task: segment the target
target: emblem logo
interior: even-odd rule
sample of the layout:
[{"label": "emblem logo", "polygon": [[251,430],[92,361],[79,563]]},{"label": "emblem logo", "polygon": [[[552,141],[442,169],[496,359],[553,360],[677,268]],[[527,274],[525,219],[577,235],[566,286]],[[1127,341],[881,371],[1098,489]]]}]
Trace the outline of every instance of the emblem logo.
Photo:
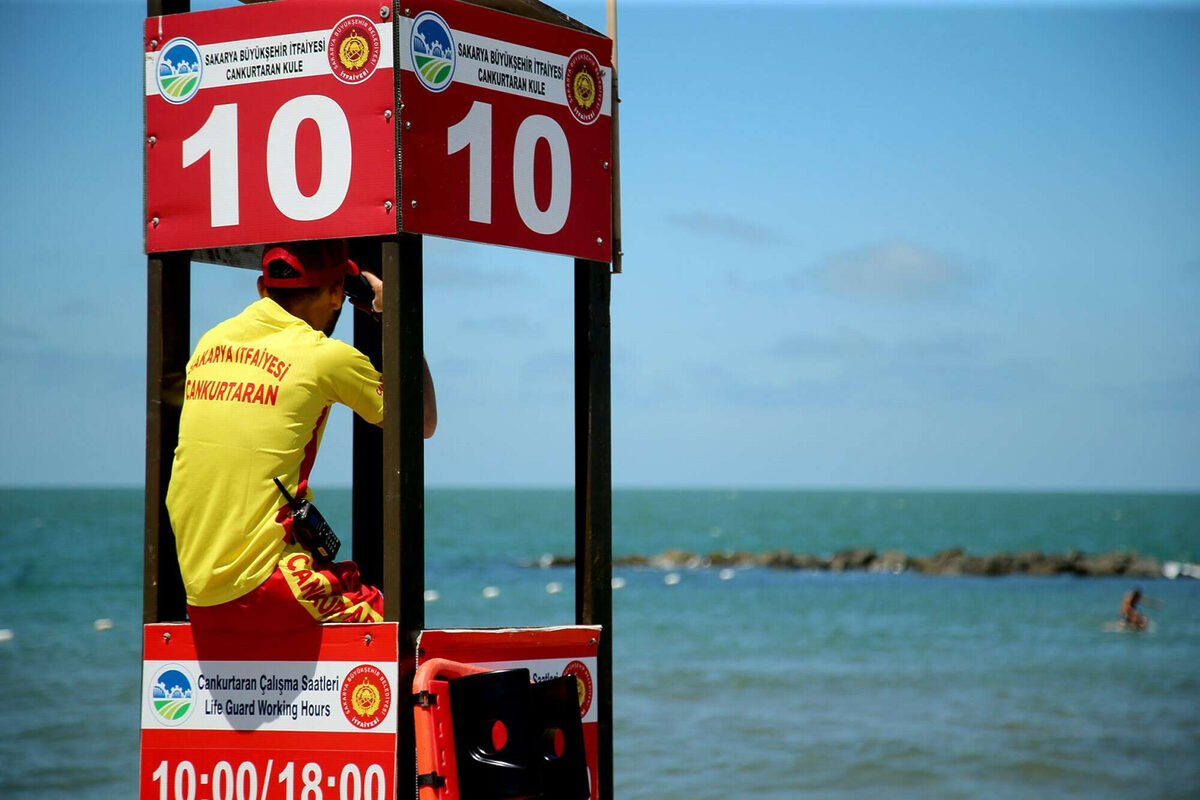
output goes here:
[{"label": "emblem logo", "polygon": [[568,663],[563,670],[562,676],[574,676],[576,680],[581,718],[585,716],[593,700],[593,684],[590,672],[583,662],[575,660]]},{"label": "emblem logo", "polygon": [[350,15],[339,21],[332,30],[327,44],[326,51],[332,74],[343,83],[354,84],[363,82],[373,74],[378,63],[381,50],[379,34],[373,22],[362,15]]},{"label": "emblem logo", "polygon": [[432,91],[438,92],[444,90],[452,81],[456,63],[456,51],[452,33],[448,25],[442,17],[431,11],[423,11],[414,20],[410,37],[410,51],[416,76],[423,86]]},{"label": "emblem logo", "polygon": [[170,103],[181,104],[191,99],[200,88],[203,69],[203,60],[197,45],[190,38],[178,37],[167,42],[158,55],[156,67],[157,84],[161,96]]},{"label": "emblem logo", "polygon": [[340,694],[342,710],[349,722],[360,729],[371,729],[380,724],[387,715],[391,702],[391,689],[386,677],[381,670],[372,665],[365,664],[352,669],[343,681]]},{"label": "emblem logo", "polygon": [[151,710],[159,721],[168,726],[179,726],[190,716],[193,707],[193,682],[190,676],[183,668],[176,665],[168,665],[159,669],[152,682],[149,699]]},{"label": "emblem logo", "polygon": [[600,64],[594,55],[586,50],[581,49],[574,52],[568,60],[565,72],[565,87],[568,106],[573,116],[583,124],[591,124],[599,117],[603,102],[603,82]]}]

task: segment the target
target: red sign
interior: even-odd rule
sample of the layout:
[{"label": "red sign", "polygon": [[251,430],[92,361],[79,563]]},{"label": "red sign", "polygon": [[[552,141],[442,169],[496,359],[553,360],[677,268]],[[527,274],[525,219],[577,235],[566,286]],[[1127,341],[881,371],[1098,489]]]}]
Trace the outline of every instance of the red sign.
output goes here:
[{"label": "red sign", "polygon": [[302,800],[321,796],[378,800],[396,798],[397,708],[410,692],[397,686],[397,627],[395,623],[326,625],[293,635],[252,636],[220,633],[206,636],[185,624],[145,625],[139,796],[143,800],[212,800],[241,798],[261,800]]},{"label": "red sign", "polygon": [[[146,170],[145,240],[147,252],[239,246],[279,240],[388,235],[404,230],[605,261],[611,260],[611,43],[609,39],[453,0],[423,0],[392,21],[390,3],[291,0],[147,19],[145,32]],[[400,144],[397,152],[396,69],[399,73]],[[402,191],[397,198],[397,163]]]},{"label": "red sign", "polygon": [[563,254],[601,261],[611,261],[611,41],[604,37],[555,26],[453,0],[424,0],[406,6],[405,17],[398,18],[397,58],[402,102],[400,218],[402,230]]},{"label": "red sign", "polygon": [[585,751],[588,764],[592,800],[599,800],[598,752],[599,748],[596,657],[601,630],[601,626],[563,626],[565,627],[462,630],[424,630],[418,637],[418,667],[433,659],[444,659],[494,669],[528,668],[534,682],[569,675],[576,677]]},{"label": "red sign", "polygon": [[145,235],[147,252],[252,244],[278,240],[382,235],[396,232],[393,37],[389,3],[291,0],[146,19],[145,37],[146,199]]}]

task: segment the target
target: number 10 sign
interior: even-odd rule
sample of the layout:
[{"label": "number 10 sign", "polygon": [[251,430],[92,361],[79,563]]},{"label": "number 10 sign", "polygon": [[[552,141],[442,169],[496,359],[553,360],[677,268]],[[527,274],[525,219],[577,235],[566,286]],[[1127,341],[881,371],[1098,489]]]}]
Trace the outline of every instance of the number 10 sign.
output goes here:
[{"label": "number 10 sign", "polygon": [[452,0],[413,2],[392,20],[391,4],[291,0],[147,19],[145,40],[146,154],[146,250],[152,252],[255,244],[277,240],[422,233],[607,261],[611,260],[611,42],[600,35],[555,26]]}]

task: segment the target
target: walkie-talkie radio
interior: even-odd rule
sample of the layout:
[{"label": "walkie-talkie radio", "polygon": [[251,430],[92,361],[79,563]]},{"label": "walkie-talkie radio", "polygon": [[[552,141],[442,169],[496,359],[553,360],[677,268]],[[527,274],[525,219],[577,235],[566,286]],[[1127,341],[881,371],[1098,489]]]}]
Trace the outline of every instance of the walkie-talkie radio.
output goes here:
[{"label": "walkie-talkie radio", "polygon": [[272,478],[292,510],[292,533],[299,544],[311,552],[317,561],[328,562],[333,561],[340,547],[340,541],[316,507],[311,502],[294,498],[277,478]]}]

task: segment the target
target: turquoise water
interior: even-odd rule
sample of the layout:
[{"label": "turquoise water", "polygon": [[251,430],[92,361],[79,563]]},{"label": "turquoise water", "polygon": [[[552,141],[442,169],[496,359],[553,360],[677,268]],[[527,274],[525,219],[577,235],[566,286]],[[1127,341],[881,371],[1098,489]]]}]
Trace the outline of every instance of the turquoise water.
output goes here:
[{"label": "turquoise water", "polygon": [[[741,570],[724,580],[717,570],[681,571],[674,586],[660,570],[623,569],[624,587],[614,592],[615,776],[617,798],[962,797],[1195,798],[1200,787],[1200,581],[1142,581],[1145,592],[1160,601],[1153,634],[1135,636],[1104,633],[1129,582],[1120,579],[935,577]],[[142,500],[140,491],[0,491],[0,629],[12,630],[12,640],[0,642],[0,798],[129,798],[136,793],[139,700]],[[699,552],[779,549],[825,554],[859,545],[924,555],[955,546],[978,554],[1029,549],[1099,552],[1130,548],[1163,560],[1200,561],[1200,495],[1091,495],[877,492],[716,492],[618,491],[614,501],[614,551],[619,555],[679,548]],[[561,624],[573,621],[573,571],[524,566],[543,554],[573,551],[572,492],[432,490],[427,497],[427,586],[440,596],[425,607],[429,627]],[[316,499],[337,530],[349,533],[348,491],[325,491]],[[112,630],[94,630],[98,618],[112,619]],[[486,585],[500,590],[491,600],[481,594]]]}]

